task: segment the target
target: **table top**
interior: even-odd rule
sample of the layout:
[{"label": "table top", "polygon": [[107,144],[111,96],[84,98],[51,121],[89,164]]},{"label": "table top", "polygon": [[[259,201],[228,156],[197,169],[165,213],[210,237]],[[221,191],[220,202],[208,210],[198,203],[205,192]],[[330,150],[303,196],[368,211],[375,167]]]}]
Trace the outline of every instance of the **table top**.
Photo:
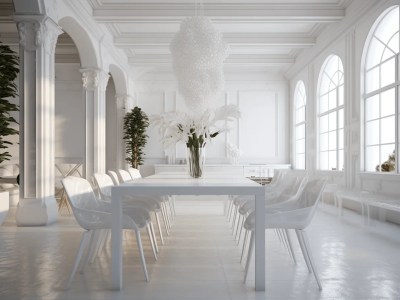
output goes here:
[{"label": "table top", "polygon": [[191,178],[187,173],[167,172],[161,172],[145,178],[140,178],[130,182],[123,183],[118,186],[112,187],[112,190],[126,191],[125,192],[134,190],[138,192],[138,194],[160,194],[164,193],[175,194],[227,194],[231,193],[244,194],[252,194],[253,191],[263,192],[263,186],[249,179],[242,176],[232,175],[224,175],[221,178],[221,174],[206,174],[200,178]]}]

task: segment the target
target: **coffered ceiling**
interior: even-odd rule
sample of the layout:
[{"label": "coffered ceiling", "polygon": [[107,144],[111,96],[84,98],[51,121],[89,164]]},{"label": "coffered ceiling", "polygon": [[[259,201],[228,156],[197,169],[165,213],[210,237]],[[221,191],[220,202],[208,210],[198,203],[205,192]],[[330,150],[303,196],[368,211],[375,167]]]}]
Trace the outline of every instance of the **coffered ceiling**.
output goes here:
[{"label": "coffered ceiling", "polygon": [[[300,52],[314,45],[318,36],[329,23],[341,21],[345,17],[346,8],[352,0],[253,0],[249,1],[241,0],[210,0],[203,2],[202,9],[197,5],[197,13],[208,16],[214,24],[223,34],[224,40],[230,45],[230,54],[225,64],[227,68],[244,67],[251,67],[283,72],[291,66]],[[104,24],[113,36],[115,45],[125,51],[132,66],[137,68],[157,66],[170,66],[169,43],[185,17],[196,15],[195,0],[87,0],[91,7],[94,20],[98,23]],[[58,48],[59,54],[68,56],[68,48],[72,45],[66,36],[59,41],[65,45]],[[2,28],[6,29],[3,15],[7,13],[3,10],[0,14]],[[10,2],[12,0],[0,0],[0,4]]]}]

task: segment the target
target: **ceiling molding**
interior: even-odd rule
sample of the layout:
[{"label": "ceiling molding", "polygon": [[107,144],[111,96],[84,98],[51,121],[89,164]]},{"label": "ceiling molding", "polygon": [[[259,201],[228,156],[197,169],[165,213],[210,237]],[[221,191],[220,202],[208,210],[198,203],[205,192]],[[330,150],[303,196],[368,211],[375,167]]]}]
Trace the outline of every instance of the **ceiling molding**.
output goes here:
[{"label": "ceiling molding", "polygon": [[[284,66],[282,65],[290,66],[295,63],[295,58],[287,56],[271,55],[254,55],[250,57],[247,55],[230,55],[224,63],[224,65],[244,65],[248,66],[252,65],[265,66]],[[155,56],[151,55],[137,55],[128,59],[129,63],[135,65],[171,65],[171,59],[170,55],[159,55]]]},{"label": "ceiling molding", "polygon": [[[334,22],[339,21],[345,17],[345,9],[339,5],[331,4],[309,4],[305,3],[297,4],[278,4],[266,3],[260,4],[248,3],[209,3],[204,6],[204,15],[210,17],[214,22],[229,21],[240,21],[249,22],[253,21],[294,22]],[[161,20],[167,22],[180,22],[183,18],[195,15],[194,4],[180,3],[169,3],[165,4],[155,3],[103,3],[99,5],[97,0],[97,4],[93,6],[93,15],[96,21],[101,22],[144,22],[142,21],[155,22]]]},{"label": "ceiling molding", "polygon": [[[259,46],[280,47],[303,48],[311,47],[316,44],[316,39],[313,37],[302,35],[289,34],[279,33],[275,34],[251,33],[225,33],[223,36],[225,42],[232,46],[238,45]],[[145,45],[150,46],[164,46],[168,47],[175,33],[128,33],[130,34],[125,34],[115,37],[114,42],[117,47],[126,48]]]}]

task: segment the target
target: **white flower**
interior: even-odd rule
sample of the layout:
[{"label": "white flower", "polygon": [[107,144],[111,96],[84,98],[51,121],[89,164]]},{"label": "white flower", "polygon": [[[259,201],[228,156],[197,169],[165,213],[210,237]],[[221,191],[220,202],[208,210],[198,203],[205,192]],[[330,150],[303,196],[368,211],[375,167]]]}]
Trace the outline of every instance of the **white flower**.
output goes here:
[{"label": "white flower", "polygon": [[165,148],[173,146],[180,141],[186,143],[188,147],[203,147],[206,143],[219,134],[229,129],[226,123],[234,120],[240,117],[240,113],[237,107],[233,105],[226,105],[214,110],[208,109],[199,116],[192,116],[186,113],[178,112],[171,112],[160,115],[150,116],[150,125],[159,127],[159,131],[163,139],[163,143]]}]

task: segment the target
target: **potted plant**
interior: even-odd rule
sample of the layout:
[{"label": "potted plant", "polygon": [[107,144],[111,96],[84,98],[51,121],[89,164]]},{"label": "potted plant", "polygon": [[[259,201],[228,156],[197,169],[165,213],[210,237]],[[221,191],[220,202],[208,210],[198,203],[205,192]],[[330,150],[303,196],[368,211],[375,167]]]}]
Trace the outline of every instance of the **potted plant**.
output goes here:
[{"label": "potted plant", "polygon": [[129,112],[125,114],[124,121],[124,134],[123,138],[126,143],[126,150],[127,156],[126,161],[128,161],[131,167],[138,169],[140,164],[141,166],[144,162],[143,157],[143,149],[147,141],[146,129],[149,125],[149,121],[148,117],[140,108],[136,106]]},{"label": "potted plant", "polygon": [[[0,42],[0,165],[5,161],[10,159],[11,155],[6,149],[12,144],[7,138],[8,136],[18,134],[18,131],[11,126],[14,124],[18,124],[16,120],[11,116],[10,112],[14,112],[19,110],[18,105],[11,103],[8,99],[16,98],[18,95],[17,88],[15,81],[19,72],[19,60],[17,55],[9,46],[5,45]],[[0,224],[3,222],[7,215],[9,207],[9,195],[8,191],[0,191]]]}]

